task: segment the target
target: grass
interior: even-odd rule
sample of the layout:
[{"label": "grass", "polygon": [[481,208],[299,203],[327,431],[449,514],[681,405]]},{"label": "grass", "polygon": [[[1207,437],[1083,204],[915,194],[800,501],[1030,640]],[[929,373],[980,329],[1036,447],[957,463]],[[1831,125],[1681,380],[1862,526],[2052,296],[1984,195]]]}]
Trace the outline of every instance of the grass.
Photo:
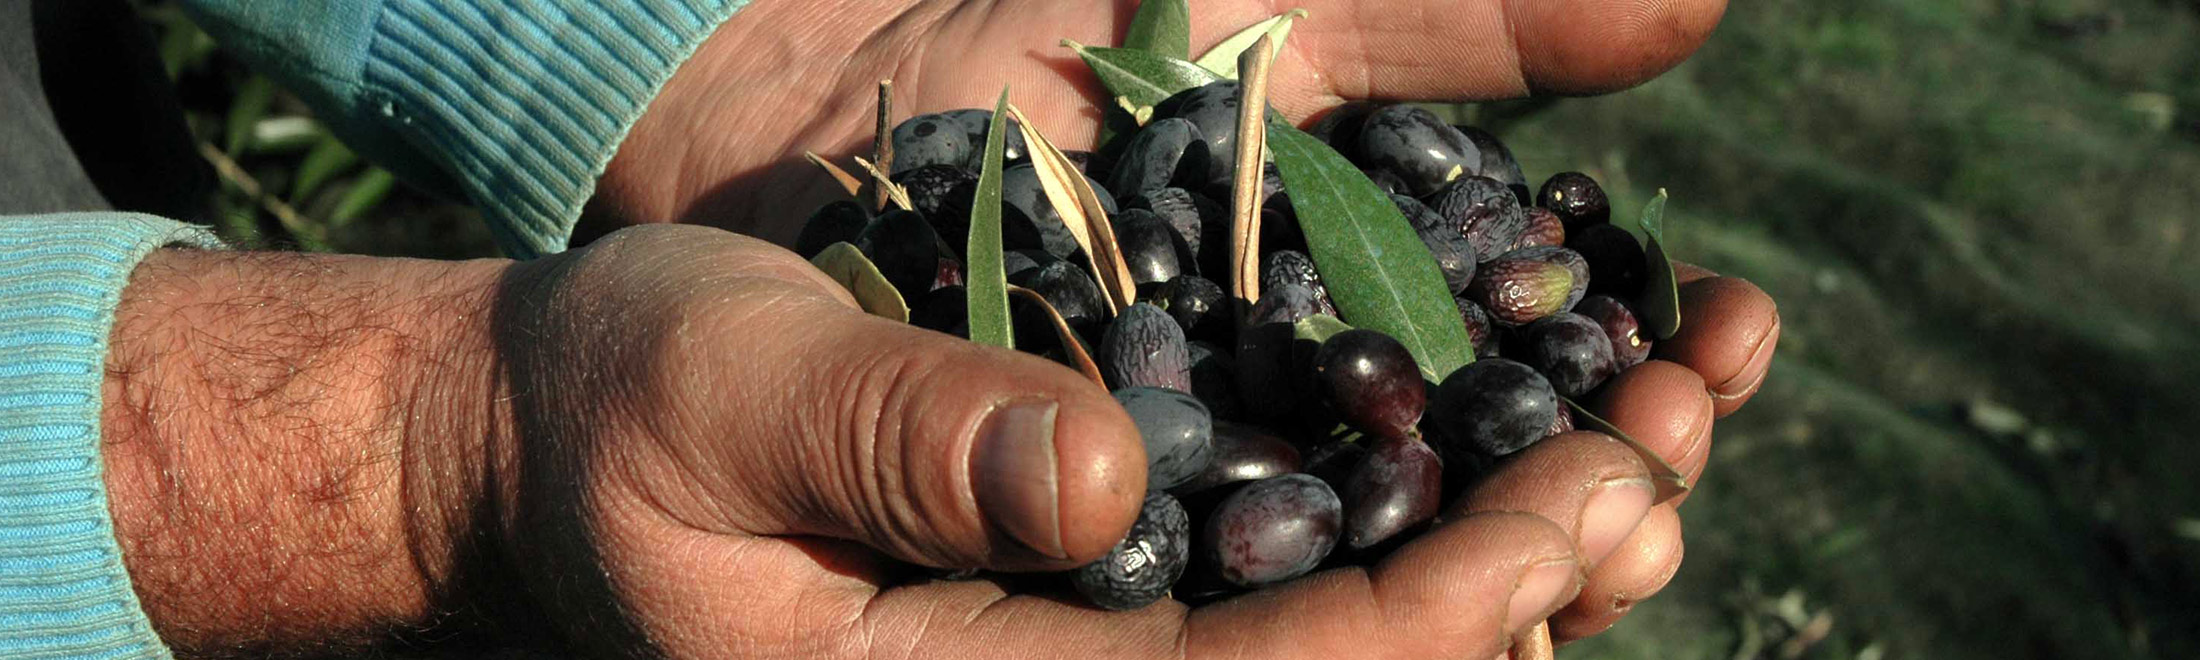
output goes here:
[{"label": "grass", "polygon": [[[1689,559],[1670,589],[1606,635],[1562,652],[1570,658],[1883,657],[2194,657],[2200,654],[2200,544],[2185,532],[2200,515],[2199,448],[2182,438],[2200,417],[2187,403],[2199,395],[2200,260],[2190,231],[2200,210],[2200,76],[2200,18],[2191,4],[1991,1],[1822,3],[1762,0],[1736,4],[1706,50],[1673,74],[1627,94],[1557,103],[1501,128],[1531,173],[1581,168],[1610,183],[1616,208],[1635,209],[1661,186],[1675,191],[1669,234],[1677,254],[1756,281],[1782,303],[1785,335],[1769,387],[1746,412],[1721,424],[1712,472],[1688,508]],[[2104,32],[2066,37],[2067,24],[2114,15]]]},{"label": "grass", "polygon": [[[1607,634],[1561,651],[1565,658],[2200,658],[2200,444],[2187,437],[2200,420],[2200,186],[2200,4],[2189,0],[1755,0],[1737,3],[1701,55],[1663,79],[1624,94],[1551,103],[1498,103],[1465,110],[1508,139],[1532,177],[1579,168],[1606,182],[1625,221],[1661,186],[1674,192],[1667,228],[1674,255],[1756,281],[1780,301],[1786,325],[1771,381],[1746,412],[1720,423],[1712,470],[1687,508],[1688,560],[1670,587]],[[324,248],[450,258],[490,251],[473,213],[400,187],[347,223],[328,223]],[[201,134],[220,137],[250,76],[186,34],[171,50],[208,59],[183,70]],[[290,190],[317,142],[297,146],[237,145],[237,161],[269,190]],[[217,205],[232,236],[286,245],[284,226],[233,186]],[[308,218],[328,218],[374,170],[347,162],[315,192],[287,200]],[[247,127],[303,113],[279,93]]]}]

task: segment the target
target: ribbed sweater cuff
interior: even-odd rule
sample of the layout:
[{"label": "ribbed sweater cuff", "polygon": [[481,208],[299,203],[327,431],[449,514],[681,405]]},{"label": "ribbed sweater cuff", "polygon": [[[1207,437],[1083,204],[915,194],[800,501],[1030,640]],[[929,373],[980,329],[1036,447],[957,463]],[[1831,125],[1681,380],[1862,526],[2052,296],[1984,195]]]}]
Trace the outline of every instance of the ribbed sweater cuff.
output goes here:
[{"label": "ribbed sweater cuff", "polygon": [[173,221],[122,212],[0,218],[0,658],[163,658],[169,655],[139,608],[112,529],[100,457],[101,391],[108,340],[121,294],[136,263],[161,246],[220,247],[211,233]]},{"label": "ribbed sweater cuff", "polygon": [[368,86],[387,96],[379,110],[430,143],[430,152],[442,154],[470,196],[494,219],[495,238],[510,257],[530,258],[563,250],[581,209],[624,136],[665,81],[707,36],[747,0],[610,0],[572,5],[534,0],[482,0],[475,2],[386,0],[369,52],[365,74]]}]

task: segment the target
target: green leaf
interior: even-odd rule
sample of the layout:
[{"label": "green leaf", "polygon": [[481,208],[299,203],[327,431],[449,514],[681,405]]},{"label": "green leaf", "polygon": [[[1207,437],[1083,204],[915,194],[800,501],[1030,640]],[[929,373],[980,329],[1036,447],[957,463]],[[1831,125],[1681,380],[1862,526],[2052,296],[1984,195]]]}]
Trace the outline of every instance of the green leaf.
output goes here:
[{"label": "green leaf", "polygon": [[1409,348],[1427,378],[1434,383],[1473,360],[1471,341],[1435,260],[1393,203],[1354,165],[1321,141],[1279,121],[1270,121],[1267,142],[1296,210],[1313,258],[1344,321],[1390,335]]},{"label": "green leaf", "polygon": [[1651,477],[1657,490],[1656,503],[1662,503],[1687,492],[1692,488],[1685,476],[1660,455],[1627,434],[1614,425],[1591,413],[1583,406],[1569,398],[1561,397],[1561,401],[1568,407],[1574,418],[1574,426],[1578,429],[1594,431],[1613,437],[1632,449],[1651,471]]},{"label": "green leaf", "polygon": [[1122,43],[1123,48],[1140,50],[1181,60],[1189,57],[1189,9],[1185,0],[1142,0],[1132,20]]},{"label": "green leaf", "polygon": [[1254,25],[1226,39],[1196,59],[1195,64],[1223,77],[1234,79],[1238,76],[1238,61],[1241,54],[1265,34],[1271,37],[1277,53],[1281,52],[1283,43],[1290,31],[1294,21],[1309,14],[1305,9],[1294,9]]},{"label": "green leaf", "polygon": [[372,167],[360,177],[338,202],[329,215],[329,226],[343,226],[363,216],[387,198],[394,184],[394,175],[387,170],[377,167]]},{"label": "green leaf", "polygon": [[909,310],[904,299],[879,270],[858,248],[848,242],[836,242],[811,259],[813,264],[852,294],[865,312],[903,323],[908,321]]},{"label": "green leaf", "polygon": [[241,86],[233,100],[225,124],[225,151],[230,154],[238,154],[251,145],[253,128],[268,112],[272,104],[276,90],[275,84],[265,76],[253,75]]},{"label": "green leaf", "polygon": [[1317,345],[1324,342],[1331,336],[1353,328],[1336,318],[1325,314],[1316,314],[1300,320],[1294,324],[1294,335],[1297,340],[1312,342]]},{"label": "green leaf", "polygon": [[306,197],[319,190],[320,186],[336,176],[345,172],[360,160],[355,153],[331,135],[324,133],[300,163],[287,198],[293,206],[303,206]]},{"label": "green leaf", "polygon": [[1002,197],[1003,142],[1006,128],[1008,90],[1004,88],[995,106],[987,135],[981,173],[973,200],[965,253],[967,261],[966,291],[970,337],[973,342],[1005,348],[1013,348],[1014,343],[1010,319],[1001,232]]},{"label": "green leaf", "polygon": [[1155,106],[1175,93],[1223,79],[1213,72],[1181,59],[1166,57],[1139,50],[1085,46],[1065,39],[1064,43],[1081,57],[1113,95],[1127,98],[1134,105]]},{"label": "green leaf", "polygon": [[1677,281],[1674,270],[1662,244],[1664,209],[1669,198],[1667,191],[1661,188],[1657,196],[1647,204],[1638,222],[1648,237],[1646,254],[1649,271],[1649,281],[1640,303],[1648,326],[1658,340],[1670,339],[1679,329],[1682,321],[1678,304]]}]

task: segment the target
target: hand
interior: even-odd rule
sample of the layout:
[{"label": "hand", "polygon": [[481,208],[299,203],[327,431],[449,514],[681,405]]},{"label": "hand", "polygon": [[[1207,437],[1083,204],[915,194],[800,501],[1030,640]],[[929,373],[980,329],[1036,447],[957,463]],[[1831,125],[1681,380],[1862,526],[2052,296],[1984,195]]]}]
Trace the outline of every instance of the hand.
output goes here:
[{"label": "hand", "polygon": [[[1021,570],[1073,567],[1101,553],[1128,527],[1145,484],[1136,434],[1110,396],[1061,366],[864,315],[805,262],[761,242],[698,227],[630,229],[582,250],[535,262],[440,262],[304,255],[160,251],[132,276],[111,339],[103,440],[114,525],[141,601],[166,641],[183,653],[323,651],[380,640],[434,640],[488,627],[502,643],[567,639],[591,654],[621,656],[656,648],[674,657],[1490,657],[1522,629],[1549,617],[1562,639],[1597,630],[1670,578],[1680,545],[1670,507],[1649,508],[1642,463],[1611,440],[1582,432],[1537,445],[1460,503],[1447,522],[1372,569],[1344,569],[1192,611],[1170,600],[1136,612],[1108,613],[997,581],[913,582],[901,562]],[[1715,394],[1738,401],[1755,388],[1778,328],[1767,299],[1740,281],[1710,277],[1687,285],[1684,334],[1659,350],[1689,369],[1655,361],[1621,375],[1600,403],[1607,417],[1694,475],[1701,470]]]},{"label": "hand", "polygon": [[[620,226],[654,222],[712,224],[789,245],[809,211],[843,193],[801,155],[867,153],[874,126],[875,83],[895,79],[897,119],[923,112],[991,106],[1003,85],[1049,139],[1068,149],[1092,143],[1100,109],[1114,104],[1060,39],[1114,44],[1136,3],[1015,0],[1004,2],[934,2],[854,0],[765,1],[744,8],[680,68],[629,135],[604,176],[576,239],[583,241]],[[1706,39],[1724,11],[1724,0],[1316,0],[1290,2],[1201,2],[1191,16],[1194,54],[1242,28],[1290,7],[1305,7],[1312,15],[1296,24],[1271,75],[1271,106],[1299,120],[1351,98],[1442,101],[1609,92],[1640,83],[1680,62]]]},{"label": "hand", "polygon": [[[1109,613],[1002,581],[918,582],[898,562],[1017,571],[1073,568],[1107,550],[1134,518],[1144,483],[1135,431],[1107,393],[1058,365],[864,315],[833,285],[786,252],[750,239],[702,229],[665,227],[625,231],[571,254],[523,267],[508,279],[498,332],[516,433],[491,453],[525,477],[502,497],[524,523],[507,527],[509,548],[572,639],[598,642],[606,654],[652,642],[672,657],[1482,658],[1503,651],[1509,638],[1572,601],[1552,622],[1562,639],[1595,632],[1665,584],[1679,563],[1678,525],[1671,504],[1651,508],[1647,470],[1629,449],[1599,434],[1577,433],[1547,441],[1507,465],[1454,509],[1454,518],[1372,569],[1336,569],[1290,585],[1190,611],[1172,600],[1135,612]],[[1630,370],[1601,403],[1608,415],[1694,477],[1701,474],[1714,404],[1697,367],[1723,382],[1761,379],[1762,360],[1721,361],[1768,351],[1778,331],[1767,300],[1739,280],[1707,278],[1689,284],[1693,333],[1674,339],[1670,359]]]}]

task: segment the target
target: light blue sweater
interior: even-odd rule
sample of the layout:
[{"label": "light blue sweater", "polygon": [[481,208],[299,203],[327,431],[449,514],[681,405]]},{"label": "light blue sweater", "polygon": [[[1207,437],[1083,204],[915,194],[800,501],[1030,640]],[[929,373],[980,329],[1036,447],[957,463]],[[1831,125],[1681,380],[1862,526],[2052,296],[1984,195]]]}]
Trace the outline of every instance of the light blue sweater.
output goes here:
[{"label": "light blue sweater", "polygon": [[[219,40],[297,92],[352,146],[415,184],[465,195],[486,211],[499,246],[510,256],[528,258],[562,251],[581,207],[624,135],[678,64],[746,0],[353,0],[334,2],[281,0],[184,0],[196,20]],[[114,310],[133,267],[160,246],[219,247],[210,234],[180,223],[134,214],[94,213],[0,218],[0,658],[161,658],[169,655],[140,610],[112,533],[99,456],[101,385]]]}]

